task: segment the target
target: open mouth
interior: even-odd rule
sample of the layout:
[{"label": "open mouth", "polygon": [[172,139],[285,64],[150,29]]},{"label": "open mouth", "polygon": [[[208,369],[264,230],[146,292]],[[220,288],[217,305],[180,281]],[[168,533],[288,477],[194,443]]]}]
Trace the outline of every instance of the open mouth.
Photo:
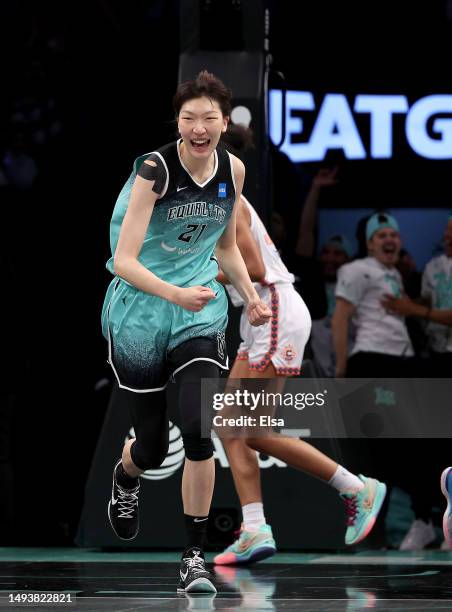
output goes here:
[{"label": "open mouth", "polygon": [[208,147],[210,143],[210,139],[191,139],[190,142],[192,146],[195,150],[202,151],[208,148]]},{"label": "open mouth", "polygon": [[396,252],[396,247],[393,245],[384,245],[382,248],[383,252],[386,254],[395,254]]}]

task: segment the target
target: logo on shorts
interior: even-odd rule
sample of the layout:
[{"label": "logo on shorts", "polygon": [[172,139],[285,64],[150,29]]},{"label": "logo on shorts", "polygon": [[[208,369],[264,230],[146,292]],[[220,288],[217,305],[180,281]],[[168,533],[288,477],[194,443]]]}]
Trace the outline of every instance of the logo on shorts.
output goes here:
[{"label": "logo on shorts", "polygon": [[218,354],[221,359],[225,359],[226,350],[225,333],[222,331],[218,331],[217,334],[217,344]]},{"label": "logo on shorts", "polygon": [[283,359],[287,362],[291,362],[296,356],[296,352],[293,346],[291,345],[287,345],[287,346],[283,348],[281,352]]}]

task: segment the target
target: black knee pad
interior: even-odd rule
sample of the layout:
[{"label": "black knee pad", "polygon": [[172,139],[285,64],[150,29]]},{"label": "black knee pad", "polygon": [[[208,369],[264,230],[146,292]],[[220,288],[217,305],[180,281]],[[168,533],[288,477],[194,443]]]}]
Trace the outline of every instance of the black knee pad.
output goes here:
[{"label": "black knee pad", "polygon": [[213,443],[210,438],[201,438],[199,434],[187,433],[182,434],[184,445],[186,458],[192,461],[201,461],[206,460],[212,457],[214,449]]},{"label": "black knee pad", "polygon": [[212,378],[218,376],[218,367],[214,364],[204,361],[200,361],[192,364],[177,374],[176,384],[178,385],[178,398],[181,429],[182,434],[191,434],[200,436],[201,432],[210,431],[211,427],[212,412],[207,406],[202,407],[202,378]]},{"label": "black knee pad", "polygon": [[140,469],[145,470],[159,468],[167,456],[169,444],[168,438],[164,439],[161,439],[151,445],[147,445],[136,439],[130,448],[130,452],[133,463]]}]

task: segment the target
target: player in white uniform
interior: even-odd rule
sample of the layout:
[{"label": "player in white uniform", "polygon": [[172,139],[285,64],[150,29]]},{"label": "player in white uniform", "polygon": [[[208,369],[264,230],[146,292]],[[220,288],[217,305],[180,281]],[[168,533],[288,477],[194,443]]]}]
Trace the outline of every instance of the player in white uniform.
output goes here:
[{"label": "player in white uniform", "polygon": [[[242,506],[243,524],[239,539],[213,559],[217,565],[232,565],[256,561],[272,555],[277,551],[271,529],[265,520],[259,470],[256,451],[275,457],[328,483],[340,493],[346,505],[348,516],[346,543],[350,545],[359,542],[370,532],[385,497],[386,487],[374,479],[354,475],[309,444],[298,439],[273,436],[249,438],[222,438],[230,463],[237,492]],[[309,312],[300,296],[293,287],[294,278],[282,261],[264,225],[249,202],[242,195],[237,217],[237,242],[251,277],[261,300],[270,306],[272,313],[270,325],[260,333],[255,333],[245,321],[245,309],[241,321],[240,329],[243,340],[230,374],[230,379],[252,378],[273,379],[276,392],[282,390],[286,378],[300,373],[304,349],[309,337],[311,322]],[[236,293],[227,287],[234,304],[239,304]],[[219,280],[227,282],[223,274]]]},{"label": "player in white uniform", "polygon": [[[241,317],[240,332],[243,339],[235,359],[248,362],[248,369],[264,373],[271,361],[277,375],[287,376],[299,374],[305,346],[309,337],[311,328],[311,320],[309,312],[304,302],[293,286],[295,278],[287,269],[281,258],[264,225],[251,204],[242,195],[242,214],[258,247],[265,271],[260,283],[255,283],[255,287],[261,299],[271,307],[272,313],[271,323],[263,333],[256,333],[247,323],[243,312]],[[242,306],[244,302],[231,284],[226,286],[232,302],[236,306]]]}]

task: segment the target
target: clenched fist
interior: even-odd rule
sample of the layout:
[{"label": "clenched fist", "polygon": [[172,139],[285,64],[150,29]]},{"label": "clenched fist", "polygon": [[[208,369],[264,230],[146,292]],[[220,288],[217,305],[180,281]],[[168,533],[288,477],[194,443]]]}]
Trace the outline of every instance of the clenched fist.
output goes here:
[{"label": "clenched fist", "polygon": [[247,306],[246,310],[249,322],[253,326],[259,326],[268,323],[272,315],[270,308],[261,300],[257,300],[255,301],[250,301]]},{"label": "clenched fist", "polygon": [[209,288],[201,286],[192,286],[194,287],[180,288],[175,299],[175,303],[185,309],[194,312],[198,312],[202,310],[210,300],[214,298],[217,295]]}]

